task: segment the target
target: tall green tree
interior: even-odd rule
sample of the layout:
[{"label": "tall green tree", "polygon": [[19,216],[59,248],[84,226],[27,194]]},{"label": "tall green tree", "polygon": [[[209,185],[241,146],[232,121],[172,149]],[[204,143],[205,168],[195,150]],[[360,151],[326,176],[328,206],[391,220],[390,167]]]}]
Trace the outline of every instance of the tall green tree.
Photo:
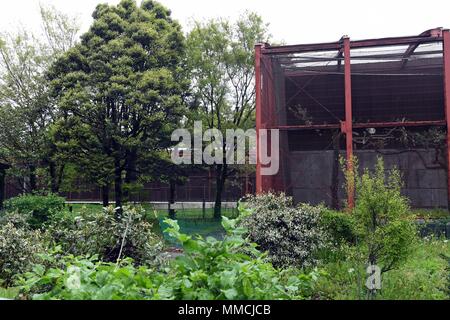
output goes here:
[{"label": "tall green tree", "polygon": [[[57,192],[57,167],[52,154],[54,148],[49,135],[50,126],[55,120],[57,113],[57,108],[49,93],[49,85],[45,78],[45,74],[49,66],[64,49],[74,45],[78,28],[76,20],[52,7],[41,7],[42,34],[36,34],[23,29],[13,33],[4,33],[0,35],[0,157],[2,161],[12,166],[11,172],[20,180],[19,185],[24,186],[24,192],[31,192],[36,189],[38,170],[43,169],[50,176],[52,190]],[[54,47],[54,43],[58,43],[58,47]],[[61,25],[58,21],[65,21]]]},{"label": "tall green tree", "polygon": [[70,157],[80,165],[80,170],[91,173],[96,173],[97,182],[108,188],[110,184],[114,183],[115,205],[120,208],[124,200],[124,183],[130,185],[146,174],[146,168],[151,165],[152,157],[147,155],[166,148],[172,144],[170,138],[172,130],[176,128],[183,113],[183,96],[188,86],[181,68],[184,60],[184,37],[179,24],[171,18],[170,11],[155,1],[145,0],[138,7],[134,0],[122,0],[118,5],[112,6],[105,4],[98,5],[93,14],[94,21],[88,32],[82,35],[81,42],[61,57],[53,66],[49,75],[54,93],[63,114],[56,133],[59,149],[70,153]]},{"label": "tall green tree", "polygon": [[[189,68],[191,76],[195,110],[191,113],[190,120],[194,121],[201,120],[204,128],[216,128],[223,132],[227,129],[246,129],[255,127],[254,116],[255,102],[254,67],[254,47],[256,43],[269,41],[268,26],[256,13],[247,12],[235,22],[221,19],[213,19],[203,23],[197,21],[187,38],[187,51]],[[224,159],[223,164],[214,164],[216,183],[215,207],[214,212],[216,218],[221,216],[222,195],[226,181],[232,171],[225,160],[227,145],[223,142],[223,151]]]}]

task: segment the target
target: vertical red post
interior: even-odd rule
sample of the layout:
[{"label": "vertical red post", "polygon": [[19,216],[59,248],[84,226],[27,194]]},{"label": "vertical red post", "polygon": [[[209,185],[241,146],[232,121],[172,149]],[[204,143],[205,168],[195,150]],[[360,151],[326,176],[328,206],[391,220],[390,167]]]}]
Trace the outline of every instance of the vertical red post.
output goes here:
[{"label": "vertical red post", "polygon": [[260,150],[260,130],[262,127],[262,121],[261,98],[261,53],[262,45],[258,43],[255,47],[255,92],[256,114],[256,132],[257,146],[256,155],[257,159],[256,168],[256,194],[262,193],[262,184]]},{"label": "vertical red post", "polygon": [[[261,107],[262,115],[262,123],[264,128],[273,128],[277,124],[275,107],[275,103],[273,75],[273,71],[271,58],[269,56],[265,56],[260,58],[263,65],[263,72],[265,76],[262,77],[262,88],[264,88],[264,92],[262,94],[262,103]],[[269,176],[263,176],[262,185],[262,192],[276,191],[276,179],[277,175],[271,175]],[[271,130],[267,130],[267,138],[265,142],[267,146],[266,151],[268,155],[271,151],[272,143],[272,134]],[[272,158],[278,155],[269,154]]]},{"label": "vertical red post", "polygon": [[[351,67],[350,44],[350,40],[347,36],[343,37],[344,53],[344,60],[345,64],[344,66],[345,88],[345,121],[344,128],[346,136],[346,146],[347,168],[348,172],[353,172],[353,150],[352,117],[352,96],[351,73]],[[352,181],[348,181],[347,191],[348,197],[348,208],[351,209],[354,207],[354,191],[353,178]]]},{"label": "vertical red post", "polygon": [[450,30],[442,30],[443,44],[443,53],[444,75],[444,99],[445,113],[447,128],[447,173],[448,195],[448,208],[450,211]]}]

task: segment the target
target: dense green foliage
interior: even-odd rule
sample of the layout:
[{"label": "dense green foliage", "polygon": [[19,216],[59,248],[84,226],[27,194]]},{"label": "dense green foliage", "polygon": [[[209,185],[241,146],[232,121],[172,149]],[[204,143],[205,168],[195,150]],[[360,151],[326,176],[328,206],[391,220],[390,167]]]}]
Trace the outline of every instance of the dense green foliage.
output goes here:
[{"label": "dense green foliage", "polygon": [[34,227],[39,227],[57,213],[63,211],[65,204],[65,198],[53,194],[46,195],[23,195],[10,199],[5,202],[5,210],[10,212],[15,211],[26,216],[29,224]]},{"label": "dense green foliage", "polygon": [[[438,300],[449,299],[446,290],[448,273],[446,261],[440,256],[444,253],[450,255],[450,243],[439,239],[423,240],[414,244],[412,248],[412,252],[400,266],[382,275],[382,287],[377,292],[375,299],[402,300]],[[338,260],[324,264],[323,269],[327,275],[319,279],[316,286],[316,297],[320,299],[353,300],[367,299],[367,290],[365,283],[367,276],[365,265],[361,264],[358,251],[361,249],[357,246],[347,251],[343,259],[342,255]]]},{"label": "dense green foliage", "polygon": [[295,299],[303,298],[310,292],[312,281],[317,276],[313,273],[308,275],[296,272],[289,273],[289,270],[279,271],[273,267],[257,249],[255,245],[245,240],[243,236],[246,232],[245,228],[238,227],[238,220],[233,220],[223,217],[223,226],[227,232],[227,236],[221,241],[215,239],[211,237],[205,239],[192,237],[179,232],[179,228],[175,221],[169,221],[171,228],[167,231],[182,243],[185,255],[178,258],[173,267],[173,272],[175,288],[166,287],[170,292],[179,294],[174,297],[180,299]]},{"label": "dense green foliage", "polygon": [[[236,220],[223,219],[223,227],[228,231],[223,241],[209,237],[203,238],[181,233],[177,221],[166,220],[167,232],[182,246],[183,254],[175,259],[154,261],[157,246],[151,246],[151,259],[132,261],[127,255],[140,259],[139,248],[127,245],[143,239],[147,227],[139,228],[143,216],[150,217],[138,208],[134,208],[131,231],[127,237],[121,259],[117,260],[117,246],[114,254],[104,255],[106,247],[119,242],[126,226],[115,221],[114,210],[110,208],[104,211],[100,208],[75,209],[73,213],[66,211],[53,215],[51,220],[45,224],[46,233],[31,231],[24,215],[13,212],[4,216],[0,222],[3,231],[0,237],[6,248],[15,248],[15,250],[3,250],[2,263],[9,266],[8,273],[2,273],[3,285],[20,285],[21,298],[46,299],[300,299],[306,298],[323,299],[363,299],[367,297],[367,291],[364,285],[367,275],[365,271],[367,250],[364,242],[355,244],[353,240],[355,221],[349,214],[328,211],[319,206],[320,223],[334,241],[327,242],[327,255],[319,255],[320,262],[318,270],[310,268],[300,269],[290,266],[279,269],[274,268],[268,256],[260,252],[257,245],[250,242],[246,236],[247,232],[240,221],[252,215],[252,211],[241,206],[241,216]],[[374,298],[381,299],[446,299],[447,274],[447,261],[440,256],[450,254],[449,242],[441,240],[425,240],[413,244],[413,252],[395,269],[383,274],[382,288]],[[3,296],[12,298],[18,292],[16,288],[1,291]],[[57,244],[56,250],[48,249]],[[107,227],[110,222],[116,227]],[[118,235],[110,238],[109,233]]]},{"label": "dense green foliage", "polygon": [[445,270],[446,270],[447,274],[447,276],[445,288],[445,292],[447,295],[447,299],[450,299],[450,256],[443,254],[441,254],[441,257],[447,262],[447,266]]},{"label": "dense green foliage", "polygon": [[0,33],[0,161],[11,165],[8,175],[16,178],[18,187],[23,188],[22,192],[32,192],[38,189],[38,177],[42,182],[48,182],[47,188],[56,193],[65,165],[55,159],[55,146],[51,138],[51,127],[58,117],[58,109],[55,101],[50,94],[50,86],[45,76],[48,69],[65,48],[72,46],[75,42],[78,29],[78,23],[75,19],[50,7],[41,7],[42,34],[20,28],[13,33]]},{"label": "dense green foliage", "polygon": [[65,253],[76,255],[97,255],[102,261],[109,262],[114,262],[121,257],[128,257],[133,259],[136,264],[140,265],[153,263],[162,246],[160,239],[154,232],[153,226],[146,220],[145,211],[140,207],[129,207],[125,206],[121,214],[120,219],[117,219],[117,215],[114,208],[110,207],[97,211],[82,210],[75,215],[71,214],[63,213],[54,218],[47,228],[48,235],[52,242],[60,246]]},{"label": "dense green foliage", "polygon": [[343,243],[348,244],[355,244],[357,237],[357,231],[355,225],[355,220],[353,216],[345,212],[334,211],[327,209],[322,209],[320,223],[329,236],[334,245],[338,245]]},{"label": "dense green foliage", "polygon": [[305,204],[294,206],[292,198],[281,194],[268,193],[261,195],[247,197],[244,205],[253,212],[243,219],[242,223],[248,230],[249,239],[258,244],[262,251],[268,251],[269,256],[274,264],[278,266],[295,266],[300,267],[314,265],[316,262],[316,252],[323,247],[327,239],[326,235],[320,223],[320,217],[323,207],[315,207]]},{"label": "dense green foliage", "polygon": [[34,299],[191,299],[199,300],[212,299],[302,299],[311,294],[312,286],[317,276],[314,272],[308,275],[292,270],[280,271],[274,268],[256,248],[256,245],[250,243],[244,239],[245,229],[236,225],[238,221],[223,218],[223,225],[228,235],[221,241],[211,238],[194,237],[180,233],[178,223],[173,220],[165,220],[171,226],[167,231],[183,245],[184,255],[178,257],[161,270],[150,269],[143,267],[136,269],[128,259],[116,264],[97,262],[96,257],[88,258],[66,256],[56,260],[53,254],[46,258],[51,263],[34,265],[33,270],[25,274],[20,281],[22,292]]},{"label": "dense green foliage", "polygon": [[71,255],[65,256],[58,256],[57,251],[51,254],[41,255],[46,264],[38,264],[34,265],[32,271],[25,273],[22,279],[18,282],[21,286],[21,292],[25,297],[33,299],[66,299],[70,300],[83,299],[100,299],[104,300],[117,299],[142,299],[150,297],[154,291],[153,287],[154,283],[150,280],[151,270],[144,267],[136,268],[129,259],[123,260],[119,265],[98,261],[95,256],[90,258],[82,257],[75,257]]},{"label": "dense green foliage", "polygon": [[383,159],[379,157],[374,172],[365,169],[362,175],[353,174],[355,181],[356,200],[353,212],[354,217],[359,236],[358,241],[364,245],[364,250],[363,254],[366,258],[368,263],[372,265],[378,265],[383,273],[397,267],[407,258],[416,239],[416,229],[412,221],[408,199],[401,194],[402,182],[400,172],[395,168],[387,172],[385,171]]},{"label": "dense green foliage", "polygon": [[[29,271],[33,263],[38,262],[36,254],[44,250],[42,239],[43,238],[42,233],[38,230],[32,230],[15,226],[13,222],[9,222],[0,224],[0,286],[4,285],[8,286],[12,284],[15,277],[21,273]],[[23,220],[21,224],[25,223]]]},{"label": "dense green foliage", "polygon": [[[268,29],[262,18],[257,13],[247,12],[233,22],[223,19],[211,19],[205,22],[196,22],[187,37],[187,66],[192,82],[193,107],[188,117],[190,122],[201,121],[204,128],[218,129],[224,133],[226,129],[245,129],[254,128],[255,110],[254,56],[254,46],[258,43],[267,42],[269,38]],[[213,165],[216,176],[215,203],[215,217],[220,219],[222,195],[227,177],[232,171],[239,170],[253,171],[253,167],[239,166],[230,166],[226,160],[227,148],[235,148],[226,145],[226,141],[223,141],[222,148],[223,163],[218,163]]]},{"label": "dense green foliage", "polygon": [[[48,216],[48,220],[37,229],[31,214],[26,211],[22,214],[17,211],[3,212],[0,218],[0,282],[4,281],[7,285],[11,284],[16,276],[24,272],[29,271],[32,264],[41,261],[42,253],[55,246],[59,247],[64,254],[87,255],[98,255],[102,261],[109,261],[113,262],[125,258],[133,258],[136,265],[150,265],[158,262],[157,258],[162,247],[160,235],[155,232],[154,228],[147,220],[144,210],[139,207],[125,207],[121,214],[121,219],[117,219],[114,208],[110,207],[97,211],[84,211],[71,213],[66,210],[55,210]],[[49,196],[48,200],[51,202],[53,197]]]},{"label": "dense green foliage", "polygon": [[49,73],[54,96],[58,99],[62,116],[55,128],[54,133],[60,156],[78,166],[86,178],[107,189],[114,182],[116,206],[121,206],[125,186],[138,182],[139,177],[150,170],[155,158],[160,158],[158,153],[173,144],[170,140],[171,132],[176,128],[183,113],[183,99],[187,85],[182,66],[184,55],[184,38],[179,24],[170,17],[170,11],[155,1],[145,0],[138,7],[134,0],[123,0],[117,5],[99,4],[93,14],[94,21],[88,32],[82,35],[81,42],[66,52],[52,67]]}]

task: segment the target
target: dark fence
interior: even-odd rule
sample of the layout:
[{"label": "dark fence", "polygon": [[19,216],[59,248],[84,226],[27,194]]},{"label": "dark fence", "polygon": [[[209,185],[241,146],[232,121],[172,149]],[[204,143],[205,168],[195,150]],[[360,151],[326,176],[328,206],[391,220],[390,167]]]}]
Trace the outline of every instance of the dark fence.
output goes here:
[{"label": "dark fence", "polygon": [[[190,176],[183,185],[176,185],[175,190],[175,202],[211,202],[215,200],[215,196],[216,186],[214,177],[204,176]],[[222,198],[222,202],[230,202],[238,200],[247,194],[255,193],[255,176],[242,177],[238,177],[230,177],[226,183]],[[162,182],[156,181],[154,182],[146,183],[142,189],[131,193],[130,200],[138,202],[165,202],[169,201],[170,189],[169,184]],[[81,183],[74,189],[78,191],[61,192],[61,195],[65,197],[69,201],[77,201],[96,202],[102,200],[101,188],[95,185],[89,186]],[[20,186],[16,182],[9,180],[6,185],[6,198],[14,197],[22,193]],[[110,194],[110,199],[115,199],[113,190]]]}]

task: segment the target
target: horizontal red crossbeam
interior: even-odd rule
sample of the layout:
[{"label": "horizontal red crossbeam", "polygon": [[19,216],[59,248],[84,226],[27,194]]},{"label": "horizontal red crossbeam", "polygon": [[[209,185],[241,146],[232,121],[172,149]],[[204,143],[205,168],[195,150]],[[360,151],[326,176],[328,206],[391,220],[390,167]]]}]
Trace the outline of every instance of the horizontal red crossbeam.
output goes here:
[{"label": "horizontal red crossbeam", "polygon": [[[438,36],[412,36],[408,37],[397,37],[374,39],[351,41],[349,46],[353,49],[381,46],[408,45],[413,44],[421,44],[442,41],[442,37]],[[276,46],[263,47],[261,51],[264,54],[290,54],[314,51],[327,51],[340,50],[342,47],[342,42],[332,42],[330,43],[304,44],[298,45]]]},{"label": "horizontal red crossbeam", "polygon": [[[394,122],[382,122],[360,123],[353,123],[352,128],[371,128],[394,127],[403,127],[426,126],[446,126],[446,120],[436,120],[434,121],[416,121]],[[337,129],[341,128],[341,124],[340,123],[336,124],[328,124],[306,125],[292,125],[272,127],[271,129],[288,130],[309,130],[332,129]]]}]

